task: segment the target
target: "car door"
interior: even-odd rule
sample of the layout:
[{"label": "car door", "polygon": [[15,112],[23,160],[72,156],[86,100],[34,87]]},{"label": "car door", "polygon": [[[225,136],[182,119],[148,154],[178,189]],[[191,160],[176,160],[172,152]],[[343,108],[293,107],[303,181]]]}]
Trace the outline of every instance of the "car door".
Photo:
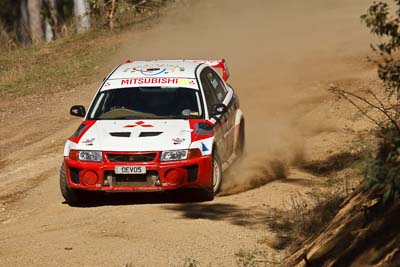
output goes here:
[{"label": "car door", "polygon": [[224,103],[227,107],[227,111],[219,117],[215,124],[216,141],[219,155],[223,162],[227,161],[232,154],[233,150],[234,130],[233,132],[234,122],[234,116],[233,93],[232,89],[228,88],[218,74],[211,68],[207,67],[202,72],[200,76],[201,82],[203,86],[204,95],[205,95],[208,114],[212,113],[211,112],[212,105],[219,103]]}]

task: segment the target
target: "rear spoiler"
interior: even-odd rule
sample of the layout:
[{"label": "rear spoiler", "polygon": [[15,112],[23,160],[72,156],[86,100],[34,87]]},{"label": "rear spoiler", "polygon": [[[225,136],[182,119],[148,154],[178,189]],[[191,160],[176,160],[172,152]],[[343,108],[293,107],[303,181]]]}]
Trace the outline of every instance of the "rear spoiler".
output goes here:
[{"label": "rear spoiler", "polygon": [[220,59],[222,60],[196,60],[196,62],[199,62],[204,63],[210,66],[218,71],[220,71],[220,75],[222,72],[222,77],[224,81],[227,81],[230,75],[229,70],[226,63],[225,59]]}]

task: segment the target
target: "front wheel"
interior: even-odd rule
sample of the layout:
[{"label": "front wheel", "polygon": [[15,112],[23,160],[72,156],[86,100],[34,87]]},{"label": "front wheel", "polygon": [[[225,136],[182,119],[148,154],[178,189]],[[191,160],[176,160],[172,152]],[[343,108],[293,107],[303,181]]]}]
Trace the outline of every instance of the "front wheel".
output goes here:
[{"label": "front wheel", "polygon": [[75,189],[69,188],[67,182],[66,171],[65,162],[63,162],[60,170],[60,174],[59,178],[60,188],[62,195],[67,203],[70,205],[77,205],[80,203],[80,199],[79,192]]},{"label": "front wheel", "polygon": [[217,151],[214,151],[212,159],[212,169],[213,193],[214,195],[220,192],[221,188],[222,180],[222,168],[221,161],[217,153]]}]

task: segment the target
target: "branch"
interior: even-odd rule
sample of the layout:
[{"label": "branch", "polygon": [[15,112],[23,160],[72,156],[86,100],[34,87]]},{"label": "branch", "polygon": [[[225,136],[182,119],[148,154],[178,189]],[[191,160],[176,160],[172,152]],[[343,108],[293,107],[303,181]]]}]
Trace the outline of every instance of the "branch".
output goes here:
[{"label": "branch", "polygon": [[[370,93],[381,107],[382,111],[381,111],[382,113],[386,112],[388,117],[389,115],[393,120],[393,121],[397,123],[397,116],[398,112],[397,111],[397,107],[395,107],[390,103],[391,101],[390,96],[385,100],[391,105],[388,107],[384,105],[382,100],[380,100],[377,96],[372,90],[368,89],[368,93]],[[395,113],[393,119],[393,114],[390,114],[393,109]],[[398,104],[398,100],[396,103]]]},{"label": "branch", "polygon": [[366,117],[374,123],[379,127],[382,129],[385,129],[380,122],[375,119],[371,116],[365,111],[356,103],[350,98],[340,90],[336,88],[334,89],[330,89],[332,92],[342,97],[349,102],[355,107]]},{"label": "branch", "polygon": [[148,1],[146,0],[142,0],[142,1],[134,5],[133,4],[133,8],[139,7],[140,6],[146,3]]},{"label": "branch", "polygon": [[[330,90],[338,93],[357,108],[358,109],[368,118],[378,125],[380,127],[384,130],[384,127],[374,119],[370,116],[363,110],[353,101],[347,96],[349,96],[357,99],[363,102],[369,106],[379,111],[384,114],[393,125],[395,127],[399,134],[400,134],[400,128],[398,124],[394,118],[389,114],[384,106],[383,107],[383,108],[376,105],[372,103],[366,99],[362,97],[347,91],[336,88]],[[379,101],[377,102],[381,104],[382,105]]]}]

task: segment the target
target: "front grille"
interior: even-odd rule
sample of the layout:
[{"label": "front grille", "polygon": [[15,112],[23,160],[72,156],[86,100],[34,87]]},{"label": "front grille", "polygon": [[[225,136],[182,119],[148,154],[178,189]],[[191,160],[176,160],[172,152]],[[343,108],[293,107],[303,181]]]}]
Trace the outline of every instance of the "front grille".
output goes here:
[{"label": "front grille", "polygon": [[114,186],[154,186],[156,182],[156,178],[158,177],[158,172],[156,171],[148,171],[147,174],[114,174],[114,176],[112,184]]},{"label": "front grille", "polygon": [[154,161],[157,155],[156,153],[147,153],[143,154],[107,154],[107,157],[110,162],[149,162]]}]

